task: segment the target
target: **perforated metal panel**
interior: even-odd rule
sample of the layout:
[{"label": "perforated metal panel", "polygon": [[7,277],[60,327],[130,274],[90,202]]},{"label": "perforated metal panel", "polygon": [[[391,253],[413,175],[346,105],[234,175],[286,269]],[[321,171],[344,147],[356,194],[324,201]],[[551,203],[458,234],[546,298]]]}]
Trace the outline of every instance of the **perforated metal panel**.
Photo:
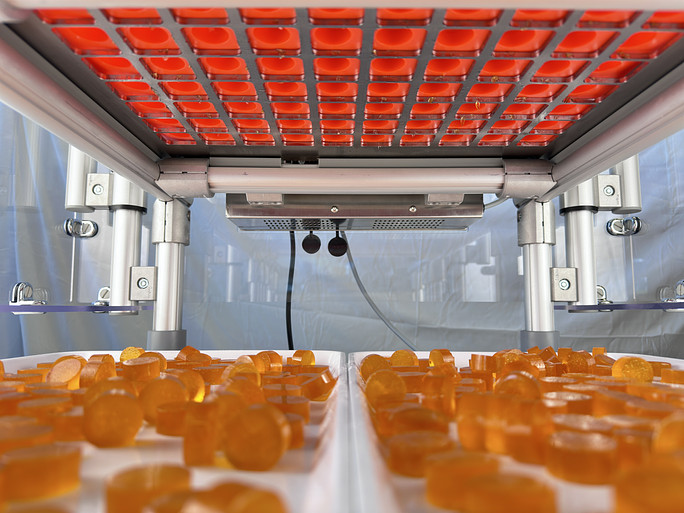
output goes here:
[{"label": "perforated metal panel", "polygon": [[623,11],[400,9],[187,9],[42,10],[13,29],[129,130],[160,156],[279,156],[287,159],[377,156],[395,157],[424,155],[427,148],[431,156],[547,156],[557,153],[684,61],[684,12]]}]

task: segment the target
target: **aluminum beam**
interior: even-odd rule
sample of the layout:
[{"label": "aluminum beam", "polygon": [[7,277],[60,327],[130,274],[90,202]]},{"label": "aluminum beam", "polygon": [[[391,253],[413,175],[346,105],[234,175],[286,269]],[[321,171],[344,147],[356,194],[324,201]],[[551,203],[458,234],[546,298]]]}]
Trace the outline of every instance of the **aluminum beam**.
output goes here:
[{"label": "aluminum beam", "polygon": [[502,191],[504,184],[504,168],[425,168],[403,169],[351,168],[320,168],[316,166],[294,166],[285,168],[209,167],[208,172],[209,187],[212,193],[239,193],[243,194],[264,193],[295,194],[421,194],[436,193],[449,194],[488,193],[497,194]]}]

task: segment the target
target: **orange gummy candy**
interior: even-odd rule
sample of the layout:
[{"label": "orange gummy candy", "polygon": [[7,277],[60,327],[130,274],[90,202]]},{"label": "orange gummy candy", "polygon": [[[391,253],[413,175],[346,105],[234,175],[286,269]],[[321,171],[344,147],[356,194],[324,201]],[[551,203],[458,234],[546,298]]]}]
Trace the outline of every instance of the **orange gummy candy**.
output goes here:
[{"label": "orange gummy candy", "polygon": [[128,359],[122,363],[122,377],[123,377],[132,381],[142,381],[146,382],[159,377],[161,370],[160,360],[156,357],[152,356],[145,357],[140,355],[140,357]]},{"label": "orange gummy candy", "polygon": [[153,464],[145,466],[130,468],[122,471],[109,478],[106,484],[106,513],[129,513],[142,511],[145,506],[156,498],[166,494],[188,490],[190,486],[190,470],[180,466],[168,464]]},{"label": "orange gummy candy", "polygon": [[377,354],[371,354],[363,358],[363,359],[359,365],[359,371],[364,382],[367,381],[371,374],[378,370],[383,369],[390,369],[391,365],[387,359]]},{"label": "orange gummy candy", "polygon": [[477,476],[466,481],[463,501],[466,506],[462,509],[470,513],[491,513],[504,510],[508,513],[555,513],[555,493],[550,487],[538,480],[528,476],[509,473],[497,473]]},{"label": "orange gummy candy", "polygon": [[302,416],[308,424],[310,420],[310,401],[308,398],[301,396],[286,396],[283,395],[279,396],[272,396],[267,398],[267,403],[271,404],[284,413],[294,413]]},{"label": "orange gummy candy", "polygon": [[137,398],[128,392],[114,389],[103,393],[84,406],[83,432],[87,440],[98,447],[120,447],[132,444],[143,422],[143,410]]},{"label": "orange gummy candy", "polygon": [[78,487],[80,483],[80,471],[81,453],[79,447],[68,445],[42,445],[33,447],[18,449],[5,453],[0,460],[4,468],[5,492],[7,499],[12,500],[38,499],[56,496],[69,492]]},{"label": "orange gummy candy", "polygon": [[165,372],[161,376],[150,381],[146,384],[140,393],[139,399],[142,407],[145,420],[152,424],[156,424],[157,412],[157,407],[162,404],[172,402],[185,401],[189,400],[189,394],[183,382],[178,378]]},{"label": "orange gummy candy", "polygon": [[185,420],[189,402],[187,401],[182,401],[178,402],[166,403],[157,406],[157,418],[156,429],[157,433],[168,436],[183,436],[185,431]]},{"label": "orange gummy candy", "polygon": [[214,398],[208,399],[200,403],[192,402],[188,403],[185,421],[185,428],[183,440],[183,453],[185,465],[199,465],[210,466],[214,464],[218,437],[218,426],[217,422],[218,404]]},{"label": "orange gummy candy", "polygon": [[81,370],[79,384],[80,388],[87,388],[100,381],[116,376],[116,369],[114,361],[105,361],[89,360]]},{"label": "orange gummy candy", "polygon": [[584,433],[565,431],[560,431],[551,435],[547,443],[547,455],[546,466],[550,473],[564,480],[585,484],[606,484],[611,482],[617,470],[617,445],[614,439],[604,435],[595,433]]},{"label": "orange gummy candy", "polygon": [[647,360],[637,357],[627,356],[619,358],[613,365],[612,370],[612,376],[620,378],[624,378],[635,381],[642,382],[651,382],[654,376],[653,369]]},{"label": "orange gummy candy", "polygon": [[296,364],[309,366],[310,365],[315,365],[315,354],[310,350],[296,350],[292,357],[292,361]]},{"label": "orange gummy candy", "polygon": [[268,470],[275,466],[290,445],[291,429],[285,414],[270,404],[253,404],[241,410],[235,415],[232,422],[227,428],[223,441],[223,449],[227,459],[238,469],[247,470]]},{"label": "orange gummy candy", "polygon": [[82,368],[84,365],[84,361],[75,357],[58,359],[54,364],[46,376],[46,382],[56,382],[67,383],[67,387],[71,390],[79,388],[79,378]]},{"label": "orange gummy candy", "polygon": [[447,451],[454,447],[454,441],[446,434],[437,432],[417,431],[395,435],[388,439],[387,446],[388,451],[387,464],[390,470],[398,474],[415,477],[421,477],[425,475],[426,467],[426,459],[431,455]]},{"label": "orange gummy candy", "polygon": [[384,401],[401,399],[407,394],[405,381],[395,371],[387,369],[377,371],[371,375],[366,383],[365,392],[368,403],[374,408],[378,406]]},{"label": "orange gummy candy", "polygon": [[402,349],[394,352],[390,357],[390,363],[392,367],[419,367],[419,361],[417,355],[411,350]]},{"label": "orange gummy candy", "polygon": [[289,449],[297,449],[304,446],[305,438],[305,426],[306,422],[303,416],[293,413],[286,413],[285,415],[290,425],[290,429],[291,433]]},{"label": "orange gummy candy", "polygon": [[427,501],[436,506],[452,510],[462,510],[464,506],[464,496],[467,480],[473,477],[497,472],[499,468],[499,460],[494,456],[485,453],[454,450],[429,456],[425,461],[426,493]]},{"label": "orange gummy candy", "polygon": [[505,375],[494,384],[494,393],[512,395],[527,399],[539,399],[541,395],[540,387],[536,378],[530,374],[523,371],[519,372],[515,371]]}]

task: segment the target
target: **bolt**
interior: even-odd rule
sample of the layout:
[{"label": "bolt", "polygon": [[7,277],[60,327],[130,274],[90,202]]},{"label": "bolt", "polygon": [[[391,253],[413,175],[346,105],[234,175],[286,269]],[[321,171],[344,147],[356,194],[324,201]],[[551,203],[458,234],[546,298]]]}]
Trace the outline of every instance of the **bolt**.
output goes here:
[{"label": "bolt", "polygon": [[148,279],[143,277],[144,278],[140,278],[137,282],[137,286],[138,288],[143,290],[149,287],[149,281]]},{"label": "bolt", "polygon": [[92,190],[93,194],[98,195],[100,195],[104,193],[104,187],[100,184],[95,184],[92,188]]},{"label": "bolt", "polygon": [[615,193],[615,189],[613,186],[609,185],[608,185],[604,187],[603,192],[606,196],[613,196]]},{"label": "bolt", "polygon": [[416,207],[412,205],[413,206],[410,206],[408,210],[409,210],[410,213],[415,213],[417,212],[417,208]]},{"label": "bolt", "polygon": [[339,208],[336,206],[332,206],[330,209],[331,212],[333,213],[337,213],[339,212]]},{"label": "bolt", "polygon": [[558,284],[558,285],[560,289],[565,291],[569,290],[571,286],[571,282],[567,279],[561,279]]}]

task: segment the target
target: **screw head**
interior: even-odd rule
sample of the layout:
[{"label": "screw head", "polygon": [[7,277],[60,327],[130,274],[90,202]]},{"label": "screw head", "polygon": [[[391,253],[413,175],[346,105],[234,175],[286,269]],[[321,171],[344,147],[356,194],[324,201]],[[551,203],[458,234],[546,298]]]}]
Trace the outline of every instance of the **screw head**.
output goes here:
[{"label": "screw head", "polygon": [[616,192],[614,187],[610,185],[608,185],[604,187],[603,191],[606,196],[613,196],[615,193]]},{"label": "screw head", "polygon": [[92,190],[93,194],[98,195],[100,195],[104,193],[104,187],[100,184],[95,184],[92,188]]},{"label": "screw head", "polygon": [[558,284],[560,289],[565,291],[571,288],[571,282],[567,279],[563,278],[565,279],[561,279]]},{"label": "screw head", "polygon": [[137,282],[137,287],[142,290],[147,289],[149,286],[149,280],[146,278],[140,278]]},{"label": "screw head", "polygon": [[336,206],[332,206],[330,209],[331,212],[333,213],[337,213],[339,212],[339,208]]},{"label": "screw head", "polygon": [[410,206],[408,210],[409,210],[410,213],[415,213],[417,212],[417,208],[416,207],[412,205],[413,206]]}]

